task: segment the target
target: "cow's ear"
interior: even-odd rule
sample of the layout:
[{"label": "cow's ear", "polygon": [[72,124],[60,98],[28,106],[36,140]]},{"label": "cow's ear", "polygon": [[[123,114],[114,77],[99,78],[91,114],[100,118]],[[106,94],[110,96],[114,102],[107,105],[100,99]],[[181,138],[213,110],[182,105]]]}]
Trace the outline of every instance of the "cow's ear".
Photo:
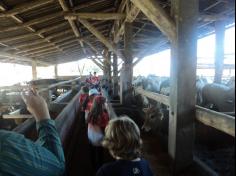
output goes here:
[{"label": "cow's ear", "polygon": [[143,108],[143,112],[146,113],[148,112],[149,108]]}]

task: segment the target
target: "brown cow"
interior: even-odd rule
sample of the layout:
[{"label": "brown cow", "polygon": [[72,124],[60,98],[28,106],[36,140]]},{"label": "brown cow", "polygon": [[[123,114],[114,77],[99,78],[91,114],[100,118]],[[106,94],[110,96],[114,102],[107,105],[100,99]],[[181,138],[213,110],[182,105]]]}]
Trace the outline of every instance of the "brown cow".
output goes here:
[{"label": "brown cow", "polygon": [[144,125],[143,123],[142,129],[146,131],[147,132],[152,131],[150,130],[159,131],[161,129],[161,125],[164,118],[164,114],[162,113],[160,108],[156,105],[157,106],[153,106],[149,108],[144,108],[143,110],[145,114],[144,121]]}]

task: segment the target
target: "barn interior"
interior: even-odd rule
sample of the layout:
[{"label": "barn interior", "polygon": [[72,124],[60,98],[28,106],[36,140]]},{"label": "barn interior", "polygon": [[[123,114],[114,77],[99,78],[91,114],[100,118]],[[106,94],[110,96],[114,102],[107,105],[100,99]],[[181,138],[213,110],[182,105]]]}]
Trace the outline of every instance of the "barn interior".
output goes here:
[{"label": "barn interior", "polygon": [[[227,28],[235,25],[235,0],[230,0],[79,0],[0,0],[0,63],[14,63],[32,66],[32,75],[33,79],[30,83],[36,86],[47,100],[51,113],[52,118],[54,118],[63,143],[69,175],[75,175],[92,176],[89,160],[84,161],[84,156],[88,154],[85,128],[82,118],[78,118],[78,103],[77,99],[79,86],[84,82],[84,77],[68,78],[60,78],[57,73],[57,66],[60,64],[87,58],[96,64],[103,72],[103,76],[111,83],[112,95],[106,95],[109,100],[109,112],[113,118],[123,114],[130,115],[142,128],[143,120],[137,106],[130,107],[130,98],[139,94],[153,101],[158,102],[168,107],[168,126],[164,126],[165,135],[143,132],[144,148],[144,155],[150,162],[155,175],[173,175],[177,174],[184,175],[234,175],[235,169],[234,163],[235,121],[235,108],[229,111],[218,112],[198,106],[195,101],[196,87],[197,51],[197,40],[215,32],[216,38],[215,73],[214,83],[221,84],[224,67],[224,33]],[[168,96],[157,93],[150,92],[141,88],[133,87],[133,68],[147,56],[164,50],[171,49],[171,59],[170,92]],[[30,115],[18,110],[5,115],[4,123],[0,121],[6,129],[18,132],[33,140],[37,138],[34,121]],[[4,109],[12,105],[18,108],[22,107],[22,102],[19,98],[19,93],[25,85],[10,86],[0,87],[0,108]],[[55,80],[38,80],[36,67],[42,67],[55,66]],[[57,99],[51,94],[66,93]],[[118,59],[122,59],[122,68],[118,70]],[[12,96],[10,101],[6,96],[6,92]],[[233,93],[235,94],[235,83],[233,83]],[[112,160],[108,155],[107,160]],[[10,124],[14,123],[14,129]]]}]

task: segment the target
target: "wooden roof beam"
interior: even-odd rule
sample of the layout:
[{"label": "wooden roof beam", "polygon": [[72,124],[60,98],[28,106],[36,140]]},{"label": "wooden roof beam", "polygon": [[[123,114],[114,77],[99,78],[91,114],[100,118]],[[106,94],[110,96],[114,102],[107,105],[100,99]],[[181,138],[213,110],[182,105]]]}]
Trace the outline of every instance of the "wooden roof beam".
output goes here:
[{"label": "wooden roof beam", "polygon": [[0,17],[11,17],[11,16],[19,14],[35,8],[51,3],[55,1],[56,0],[37,0],[35,1],[35,0],[30,2],[26,2],[17,6],[10,10],[5,12],[0,13]]},{"label": "wooden roof beam", "polygon": [[225,15],[214,15],[200,14],[198,20],[201,21],[208,22],[221,21],[226,20],[228,17]]},{"label": "wooden roof beam", "polygon": [[65,51],[72,47],[78,46],[78,44],[73,44],[75,45],[70,45],[64,46],[62,47],[63,53],[57,50],[53,49],[53,48],[48,50],[47,52],[47,50],[43,51],[42,49],[42,51],[38,51],[35,53],[28,53],[30,54],[26,56],[29,57],[38,57],[43,56],[47,54],[56,53],[58,53],[62,55],[65,54],[63,55],[68,55],[67,51]]},{"label": "wooden roof beam", "polygon": [[[51,52],[52,51],[57,51],[55,48],[51,47],[46,47],[48,48],[40,49],[36,50],[36,51],[25,54],[22,55],[24,56],[28,56],[26,57],[33,56],[38,56],[38,54]],[[66,53],[66,49],[73,47],[79,46],[78,45],[78,43],[75,44],[76,41],[71,42],[64,45],[66,46],[60,46],[64,53]]]},{"label": "wooden roof beam", "polygon": [[[18,45],[14,45],[14,47],[16,47],[20,49],[20,51],[14,53],[14,54],[18,54],[32,51],[36,49],[43,48],[50,46],[52,46],[52,44],[45,41],[37,40],[35,41],[28,42],[26,43],[22,43]],[[71,29],[67,29],[69,30],[64,31],[51,35],[47,37],[46,38],[50,40],[60,37],[59,39],[51,41],[53,42],[59,47],[64,44],[63,42],[70,39],[79,40],[85,41],[86,38],[90,37],[90,35],[88,36],[83,37],[75,39],[73,36],[68,36],[68,34],[72,34],[72,33]],[[4,51],[8,49],[3,49]],[[66,35],[65,37],[63,36]],[[67,42],[69,42],[68,40]]]},{"label": "wooden roof beam", "polygon": [[[51,43],[51,45],[60,51],[64,52],[59,48],[59,47],[55,45],[56,44],[52,42],[41,34],[41,33],[36,32],[32,27],[26,25],[26,24],[20,24],[23,26],[25,25],[27,26],[24,26],[31,30],[31,33],[32,31],[32,35],[37,35],[41,38],[47,42]],[[26,38],[25,37],[30,35],[31,35],[31,34],[27,34],[25,35],[13,37],[10,39],[16,40],[20,37]],[[4,42],[11,41],[9,38],[4,38],[6,39],[2,39],[0,40]],[[43,32],[45,32],[45,29],[43,29]],[[24,22],[22,21],[21,21],[22,23]],[[50,29],[51,31],[51,26]]]},{"label": "wooden roof beam", "polygon": [[[119,7],[117,12],[120,13],[124,12],[124,10],[128,1],[129,0],[122,0]],[[116,20],[113,25],[111,29],[111,35],[115,30],[115,28],[119,26],[120,20]]]},{"label": "wooden roof beam", "polygon": [[159,3],[154,0],[131,0],[132,3],[136,6],[153,22],[162,32],[164,34],[170,39],[168,40],[175,41],[176,39],[176,26],[173,19],[167,14]]},{"label": "wooden roof beam", "polygon": [[[21,39],[33,37],[33,36],[41,34],[44,32],[49,32],[51,30],[61,27],[65,25],[64,23],[57,25],[53,27],[48,27],[38,31],[34,33],[26,34],[15,36],[3,38],[0,39],[0,42],[9,42]],[[29,46],[31,46],[35,44],[41,44],[39,43],[49,42],[47,41],[38,40],[36,41],[32,41],[32,43],[23,43],[14,45],[15,48],[19,48]],[[51,39],[49,38],[48,38],[49,40]]]},{"label": "wooden roof beam", "polygon": [[93,35],[97,37],[99,41],[100,41],[111,51],[112,51],[118,55],[120,55],[119,51],[118,51],[112,43],[99,31],[91,24],[86,20],[80,19],[79,18],[80,23],[84,25]]},{"label": "wooden roof beam", "polygon": [[37,50],[37,51],[32,52],[24,54],[22,54],[22,56],[29,57],[33,57],[39,53],[43,53],[49,51],[59,51],[53,47],[48,47],[46,48]]},{"label": "wooden roof beam", "polygon": [[[16,54],[20,54],[28,52],[33,52],[39,49],[41,49],[52,46],[52,44],[50,43],[44,43],[46,44],[36,45],[31,45],[31,47],[29,47],[21,48],[21,50],[17,52],[13,52]],[[69,42],[71,42],[71,40],[69,41],[65,41],[73,38],[72,36],[67,36],[69,37],[66,37],[62,39],[56,41],[52,41],[59,47],[60,47],[66,43]],[[75,39],[74,40],[75,42]],[[62,42],[64,43],[61,43]]]},{"label": "wooden roof beam", "polygon": [[[76,23],[71,19],[67,19],[76,37],[81,37],[81,35],[77,26],[76,27]],[[70,10],[65,1],[66,0],[58,0],[58,1],[62,8],[64,12],[66,12],[70,11]],[[79,41],[80,44],[83,49],[84,47],[84,45],[82,41]],[[86,51],[84,48],[83,50],[86,55]]]},{"label": "wooden roof beam", "polygon": [[90,44],[87,43],[85,44],[89,44],[88,45],[92,51],[91,51],[99,62],[101,65],[103,63],[102,60],[97,57],[97,55],[101,55],[102,57],[102,55],[96,48],[93,44],[89,43]]},{"label": "wooden roof beam", "polygon": [[97,60],[93,58],[88,58],[92,60],[92,62],[93,62],[102,70],[104,70],[104,66],[97,61]]},{"label": "wooden roof beam", "polygon": [[120,28],[117,29],[114,34],[114,43],[118,43],[120,41],[120,37],[124,34],[125,23],[127,22],[132,23],[136,18],[140,12],[140,9],[133,5],[132,5],[128,13],[127,14],[125,21],[121,24]]},{"label": "wooden roof beam", "polygon": [[125,18],[125,14],[119,13],[66,13],[65,15],[65,19],[69,20],[69,19],[73,20],[82,19],[99,20],[120,20]]},{"label": "wooden roof beam", "polygon": [[26,28],[30,26],[44,22],[58,17],[63,16],[63,12],[58,12],[51,14],[38,18],[31,20],[27,22],[25,22],[21,24],[15,25],[11,27],[2,27],[0,30],[0,32],[6,32],[14,30],[17,30],[22,28]]},{"label": "wooden roof beam", "polygon": [[[103,55],[103,54],[98,51],[95,45],[94,45],[90,42],[86,40],[83,41],[91,48],[91,49],[95,56],[98,55],[104,56]],[[101,60],[97,58],[101,63],[103,62]]]},{"label": "wooden roof beam", "polygon": [[[23,23],[23,20],[19,17],[15,15],[11,15],[12,18],[18,22],[16,23],[21,23],[19,24]],[[7,8],[1,1],[0,6],[0,10],[4,12],[7,11]],[[35,30],[33,28],[29,27],[26,29],[30,29],[29,30],[34,32]],[[9,47],[7,45],[3,44],[2,45]]]},{"label": "wooden roof beam", "polygon": [[166,38],[162,36],[161,37],[160,36],[158,40],[157,38],[158,43],[159,44],[155,45],[152,47],[151,48],[149,47],[143,51],[139,53],[138,54],[138,59],[133,63],[133,67],[137,65],[140,61],[142,61],[145,56],[146,56],[149,51],[154,49],[157,48],[158,48],[168,43],[168,42],[167,38]]},{"label": "wooden roof beam", "polygon": [[46,62],[38,61],[31,58],[20,56],[15,55],[4,52],[0,52],[0,57],[3,57],[16,60],[19,61],[24,61],[29,62],[36,61],[37,63],[45,66],[49,66],[50,64]]},{"label": "wooden roof beam", "polygon": [[32,56],[39,58],[37,57],[41,57],[50,53],[50,54],[53,53],[58,53],[62,54],[60,53],[62,52],[53,50],[51,51],[44,52],[42,53],[35,54]]},{"label": "wooden roof beam", "polygon": [[86,2],[73,8],[74,11],[80,10],[86,8],[87,8],[91,6],[99,4],[105,2],[107,2],[107,0],[95,0],[87,2]]}]

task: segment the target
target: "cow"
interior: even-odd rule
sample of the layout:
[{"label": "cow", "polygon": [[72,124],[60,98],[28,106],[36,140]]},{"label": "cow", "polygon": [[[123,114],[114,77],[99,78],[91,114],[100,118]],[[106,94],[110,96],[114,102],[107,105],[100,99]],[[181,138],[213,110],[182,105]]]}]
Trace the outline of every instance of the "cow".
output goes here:
[{"label": "cow", "polygon": [[160,88],[160,94],[162,94],[168,96],[170,95],[170,79],[169,78],[165,78],[161,81]]},{"label": "cow", "polygon": [[158,104],[156,105],[148,108],[144,108],[143,110],[145,114],[144,119],[144,123],[142,127],[142,130],[146,131],[144,132],[148,132],[152,131],[152,132],[166,135],[168,134],[169,118],[169,111],[166,109],[161,108]]},{"label": "cow", "polygon": [[[197,89],[196,94],[196,104],[214,110],[221,112],[234,112],[235,110],[234,106],[235,102],[235,90],[234,85],[232,79],[229,87],[226,86],[221,84],[209,84],[207,80],[205,78],[201,77],[197,77],[196,84]],[[151,107],[145,108],[143,109],[144,115],[144,123],[142,129],[146,131],[150,131],[152,130],[164,133],[168,133],[169,113],[169,107],[165,106],[162,105],[158,103],[155,105],[153,105],[153,101]],[[166,78],[162,80],[161,89],[160,93],[168,96],[169,95],[170,87],[170,80]],[[148,99],[149,103],[150,105],[150,99],[149,101]],[[147,107],[147,103],[145,103],[146,105]],[[140,101],[142,100],[141,98]]]},{"label": "cow", "polygon": [[230,78],[230,79],[226,84],[226,86],[231,88],[235,87],[235,77],[234,76]]},{"label": "cow", "polygon": [[235,112],[235,87],[228,87],[224,85],[220,84],[213,83],[211,84],[207,84],[203,87],[202,92],[202,101],[201,106],[206,107],[212,109],[216,111],[223,112]]},{"label": "cow", "polygon": [[140,87],[147,91],[158,93],[161,93],[165,95],[169,95],[170,89],[170,81],[168,77],[160,77],[153,75],[148,75],[146,78],[142,76],[138,76],[134,81],[133,79],[133,86],[136,87]]},{"label": "cow", "polygon": [[148,132],[152,129],[154,130],[160,128],[161,121],[164,117],[164,116],[159,107],[155,106],[151,106],[153,107],[145,108],[143,110],[145,114],[144,121],[144,125],[143,123],[142,129],[146,131],[147,132]]},{"label": "cow", "polygon": [[148,76],[147,77],[147,78],[143,80],[143,89],[148,91],[158,93],[160,90],[160,81],[159,77],[151,75],[150,75]]},{"label": "cow", "polygon": [[201,77],[197,77],[196,82],[196,103],[197,105],[201,105],[203,102],[202,91],[205,85],[209,83],[208,82],[205,78]]},{"label": "cow", "polygon": [[143,76],[140,76],[136,77],[133,81],[133,86],[136,87],[142,87],[143,89],[143,82],[145,79],[145,77]]}]

